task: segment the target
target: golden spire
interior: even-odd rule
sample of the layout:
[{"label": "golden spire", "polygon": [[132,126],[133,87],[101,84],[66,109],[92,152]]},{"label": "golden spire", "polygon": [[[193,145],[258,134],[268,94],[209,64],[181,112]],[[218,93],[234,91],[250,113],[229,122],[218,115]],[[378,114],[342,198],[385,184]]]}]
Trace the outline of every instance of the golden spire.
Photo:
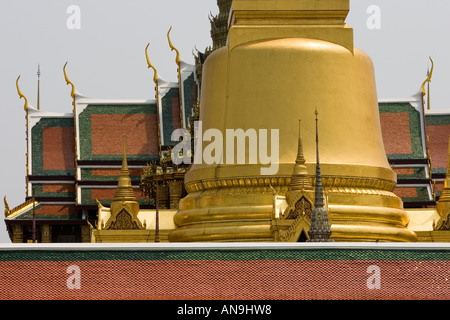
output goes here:
[{"label": "golden spire", "polygon": [[172,29],[172,26],[171,26],[167,34],[167,36],[171,50],[176,52],[176,62],[179,66],[180,62],[180,54],[179,52],[173,45],[170,38],[170,33]]},{"label": "golden spire", "polygon": [[157,85],[157,82],[158,76],[156,68],[151,64],[148,54],[148,48],[150,44],[151,43],[148,43],[145,49],[145,51],[148,67],[149,69],[152,68],[154,72],[154,76],[153,80],[156,85]]},{"label": "golden spire", "polygon": [[28,101],[26,97],[24,96],[20,90],[18,82],[20,78],[20,74],[16,81],[16,85],[18,94],[19,94],[20,98],[23,98],[25,101],[24,110],[27,111],[28,111]]},{"label": "golden spire", "polygon": [[67,85],[69,85],[70,84],[72,88],[71,92],[71,96],[73,100],[73,106],[75,106],[75,87],[73,83],[69,80],[65,69],[66,69],[66,64],[67,66],[68,62],[66,62],[63,68],[64,75]]},{"label": "golden spire", "polygon": [[136,197],[134,192],[132,186],[127,163],[126,144],[126,135],[124,135],[123,146],[123,154],[121,174],[119,180],[118,187],[113,201],[136,201]]},{"label": "golden spire", "polygon": [[308,177],[307,169],[305,164],[306,162],[303,152],[303,147],[301,133],[301,119],[299,119],[299,123],[298,146],[298,151],[293,174],[291,181],[290,188],[293,190],[299,190],[303,189],[308,190],[312,190],[313,188],[311,183]]},{"label": "golden spire", "polygon": [[428,84],[428,90],[427,105],[427,109],[430,110],[430,84],[433,72],[434,67],[434,63],[431,57],[429,57],[430,60],[432,65],[431,66],[431,70],[428,71],[427,75],[427,79],[423,82],[422,87],[422,92],[423,98],[426,94],[425,85]]},{"label": "golden spire", "polygon": [[[139,213],[139,203],[138,203],[134,192],[132,186],[127,163],[126,146],[126,135],[124,135],[122,168],[115,196],[110,207],[110,217],[105,225],[104,221],[99,224],[101,229],[121,230],[144,229],[141,222],[137,217]],[[101,209],[99,201],[99,210]]]}]

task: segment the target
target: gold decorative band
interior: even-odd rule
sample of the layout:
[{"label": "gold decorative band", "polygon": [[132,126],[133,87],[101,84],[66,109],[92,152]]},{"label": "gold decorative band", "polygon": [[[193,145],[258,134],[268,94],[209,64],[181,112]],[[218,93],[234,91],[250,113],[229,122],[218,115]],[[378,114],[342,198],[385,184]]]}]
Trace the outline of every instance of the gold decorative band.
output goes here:
[{"label": "gold decorative band", "polygon": [[[377,194],[389,194],[395,189],[396,185],[395,181],[381,179],[356,177],[323,176],[322,179],[323,186],[333,192],[364,193],[373,194],[374,192]],[[235,177],[237,178],[216,179],[196,181],[188,183],[185,186],[188,193],[192,193],[202,191],[213,189],[232,188],[271,187],[288,187],[291,181],[291,177]],[[315,185],[315,177],[309,177],[312,184]]]}]

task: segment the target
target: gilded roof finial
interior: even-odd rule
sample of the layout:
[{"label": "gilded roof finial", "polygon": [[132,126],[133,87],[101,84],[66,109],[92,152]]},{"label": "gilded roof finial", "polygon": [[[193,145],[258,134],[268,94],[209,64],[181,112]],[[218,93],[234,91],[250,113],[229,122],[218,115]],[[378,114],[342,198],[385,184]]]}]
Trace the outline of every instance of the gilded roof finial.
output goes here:
[{"label": "gilded roof finial", "polygon": [[[176,51],[176,61],[178,68],[178,80],[179,88],[181,89],[182,84],[181,81],[181,77],[180,54],[179,52],[173,45],[170,38],[170,33],[172,29],[172,26],[171,26],[167,34],[169,45],[172,51]],[[181,96],[181,90],[179,90],[180,113],[181,127],[182,129],[184,126],[183,109],[182,100],[183,100]]]},{"label": "gilded roof finial", "polygon": [[8,206],[7,200],[5,195],[4,198],[4,204],[5,208],[4,213],[6,218],[7,217],[10,211],[9,204]]},{"label": "gilded roof finial", "polygon": [[148,54],[148,48],[150,44],[151,43],[148,43],[145,50],[146,57],[149,69],[152,68],[154,72],[154,76],[153,80],[155,84],[157,84],[158,76],[156,68],[151,64]]},{"label": "gilded roof finial", "polygon": [[[158,74],[156,69],[151,63],[148,54],[148,48],[150,44],[151,43],[148,43],[145,49],[146,58],[149,70],[151,67],[154,71],[154,75],[153,80],[156,86],[155,91],[156,103],[157,105],[158,106],[159,102],[158,82]],[[161,141],[160,124],[160,118],[158,114],[158,131],[159,149],[159,155],[161,159]],[[158,113],[159,115],[159,108],[160,107],[157,107]]]},{"label": "gilded roof finial", "polygon": [[172,26],[171,26],[167,34],[168,39],[170,48],[171,48],[171,50],[176,52],[176,62],[179,66],[180,62],[180,54],[179,52],[173,45],[170,38],[170,33],[172,29]]},{"label": "gilded roof finial", "polygon": [[69,63],[67,62],[66,62],[63,68],[64,75],[67,85],[69,85],[70,84],[72,88],[71,92],[71,96],[73,100],[73,104],[75,105],[75,87],[73,83],[69,80],[66,71],[66,65]]},{"label": "gilded roof finial", "polygon": [[25,101],[24,110],[27,111],[28,111],[28,101],[26,97],[24,96],[20,90],[18,82],[20,78],[20,74],[16,81],[16,85],[18,94],[19,94],[20,98],[23,98]]},{"label": "gilded roof finial", "polygon": [[428,92],[427,105],[427,109],[430,110],[430,84],[434,68],[434,63],[431,57],[429,57],[429,58],[431,62],[431,70],[428,70],[427,75],[427,79],[423,82],[422,87],[422,95],[425,96],[426,94],[425,85],[428,84]]}]

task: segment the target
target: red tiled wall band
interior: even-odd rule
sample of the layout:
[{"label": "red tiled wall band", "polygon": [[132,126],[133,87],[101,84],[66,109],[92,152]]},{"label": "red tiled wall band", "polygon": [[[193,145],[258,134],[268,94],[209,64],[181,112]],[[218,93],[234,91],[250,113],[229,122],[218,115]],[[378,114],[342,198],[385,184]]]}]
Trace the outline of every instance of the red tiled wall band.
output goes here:
[{"label": "red tiled wall band", "polygon": [[37,215],[41,214],[50,215],[68,215],[75,214],[76,210],[74,206],[68,205],[46,205],[42,207],[41,207],[36,210]]},{"label": "red tiled wall band", "polygon": [[[199,260],[163,260],[155,261],[101,260],[99,261],[84,261],[26,262],[20,261],[0,262],[0,299],[120,299],[169,300],[173,299],[194,300],[228,300],[232,299],[263,300],[269,299],[284,300],[317,299],[450,299],[450,261],[411,261],[315,260],[259,260],[239,261]],[[79,269],[79,274],[71,266]],[[77,279],[80,287],[76,289]]]},{"label": "red tiled wall band", "polygon": [[127,154],[132,155],[158,154],[159,150],[158,144],[157,125],[157,119],[155,114],[95,114],[91,115],[92,149],[92,154],[97,155],[123,155],[123,135],[127,134]]},{"label": "red tiled wall band", "polygon": [[408,154],[412,153],[411,140],[410,128],[409,113],[380,113],[380,119],[384,143],[385,149],[386,154]]},{"label": "red tiled wall band", "polygon": [[401,198],[408,197],[414,198],[418,196],[417,191],[417,189],[413,187],[403,187],[399,188],[395,188],[394,192],[397,196]]},{"label": "red tiled wall band", "polygon": [[47,193],[60,192],[68,193],[69,192],[75,192],[75,185],[73,184],[44,184],[42,187],[42,191]]},{"label": "red tiled wall band", "polygon": [[450,125],[429,125],[426,127],[426,131],[429,138],[429,142],[430,156],[432,160],[432,164],[433,168],[446,168],[448,159],[448,147],[450,132]]},{"label": "red tiled wall band", "polygon": [[43,130],[43,170],[73,170],[75,166],[74,136],[73,127],[45,127]]}]

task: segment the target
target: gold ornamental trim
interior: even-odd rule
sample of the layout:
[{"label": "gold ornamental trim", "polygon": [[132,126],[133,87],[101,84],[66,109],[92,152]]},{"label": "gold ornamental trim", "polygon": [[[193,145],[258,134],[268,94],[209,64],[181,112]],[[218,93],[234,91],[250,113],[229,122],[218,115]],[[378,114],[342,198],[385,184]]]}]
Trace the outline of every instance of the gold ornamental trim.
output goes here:
[{"label": "gold ornamental trim", "polygon": [[[391,195],[396,186],[396,182],[388,180],[380,179],[356,177],[347,177],[323,176],[322,179],[323,186],[330,192],[355,193],[385,195]],[[185,187],[187,192],[191,193],[215,189],[242,188],[277,187],[288,187],[291,182],[291,177],[242,177],[240,178],[235,178],[204,180],[187,183]],[[315,177],[308,177],[313,185],[315,185]]]},{"label": "gold ornamental trim", "polygon": [[31,199],[16,207],[8,211],[8,214],[5,209],[5,215],[6,219],[11,219],[30,209],[38,205],[38,202],[33,198],[31,198]]}]

